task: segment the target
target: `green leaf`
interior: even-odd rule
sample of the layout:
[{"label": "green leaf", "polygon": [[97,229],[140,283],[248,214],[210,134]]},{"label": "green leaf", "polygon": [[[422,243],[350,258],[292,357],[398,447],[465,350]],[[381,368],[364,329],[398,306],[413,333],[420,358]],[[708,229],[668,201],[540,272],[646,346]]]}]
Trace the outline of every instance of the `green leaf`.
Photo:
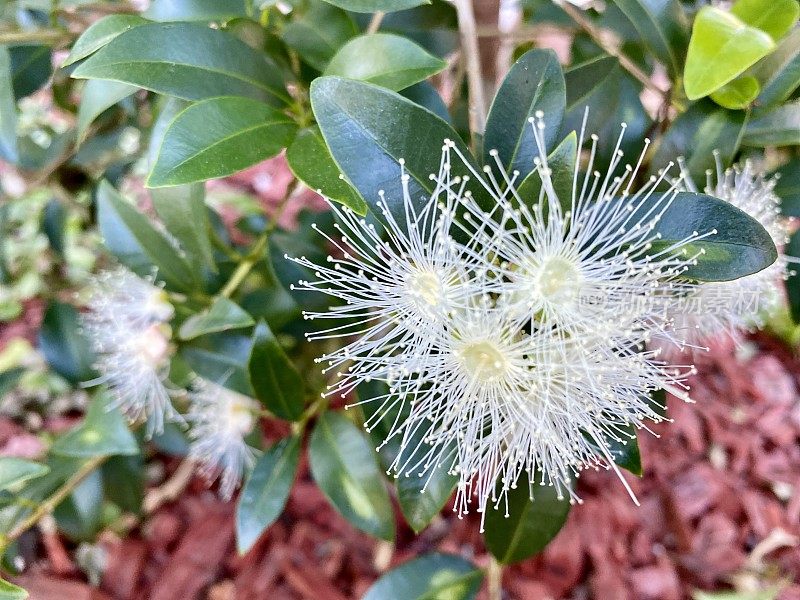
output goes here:
[{"label": "green leaf", "polygon": [[[789,269],[789,274],[785,283],[789,306],[793,321],[796,323],[800,323],[800,269]],[[786,256],[800,257],[800,230],[793,233],[785,249]]]},{"label": "green leaf", "polygon": [[218,297],[209,308],[188,318],[181,324],[178,334],[179,339],[186,341],[206,334],[248,327],[254,324],[252,317],[234,302],[224,297]]},{"label": "green leaf", "polygon": [[382,575],[367,591],[362,600],[471,600],[476,597],[483,577],[482,571],[461,557],[438,553],[430,553],[405,563]]},{"label": "green leaf", "polygon": [[743,109],[750,105],[760,92],[760,86],[758,81],[755,77],[749,76],[742,76],[726,84],[711,94],[711,99],[718,104],[729,109]]},{"label": "green leaf", "polygon": [[75,308],[70,305],[54,301],[49,305],[44,317],[38,336],[38,346],[51,368],[74,384],[91,379],[94,375],[92,364],[94,360],[93,353],[87,340],[81,333],[78,313]]},{"label": "green leaf", "polygon": [[800,158],[795,157],[789,162],[777,169],[772,175],[779,175],[775,183],[774,192],[781,200],[781,212],[784,216],[793,217],[800,217]]},{"label": "green leaf", "polygon": [[324,0],[327,2],[346,10],[355,12],[366,13],[381,11],[386,12],[398,11],[411,8],[422,5],[430,4],[432,0]]},{"label": "green leaf", "polygon": [[52,72],[51,48],[46,45],[21,45],[9,47],[11,63],[12,83],[14,95],[17,100],[32,94],[41,88],[51,76]]},{"label": "green leaf", "polygon": [[102,478],[100,470],[94,470],[91,474],[78,484],[75,488],[56,508],[53,512],[59,531],[71,540],[78,542],[86,542],[94,540],[102,527],[103,509],[103,499]]},{"label": "green leaf", "polygon": [[737,0],[731,8],[731,12],[743,22],[768,34],[776,41],[781,38],[792,29],[800,14],[800,4],[795,0]]},{"label": "green leaf", "polygon": [[229,175],[277,154],[290,143],[297,129],[293,121],[278,111],[260,102],[246,98],[231,96],[208,99],[191,105],[176,116],[166,131],[155,163],[147,181],[148,187],[161,187],[195,182]]},{"label": "green leaf", "polygon": [[687,97],[692,101],[708,95],[732,80],[769,53],[775,48],[775,43],[769,35],[753,27],[748,26],[734,15],[718,8],[706,6],[699,11],[696,17],[693,31],[689,45],[684,76],[684,84]]},{"label": "green leaf", "polygon": [[[381,211],[377,207],[380,190],[384,190],[386,201],[392,214],[401,222],[405,221],[399,160],[404,158],[406,172],[410,177],[408,184],[411,200],[416,204],[423,202],[434,188],[429,176],[438,173],[442,146],[444,139],[451,139],[467,158],[471,154],[450,125],[429,111],[390,91],[370,84],[334,77],[320,77],[311,84],[311,101],[322,133],[336,163],[375,214],[381,216]],[[456,159],[452,166],[452,175],[466,175],[470,171]],[[473,189],[473,193],[480,201],[479,190]]]},{"label": "green leaf", "polygon": [[342,415],[334,412],[325,412],[319,418],[310,439],[309,454],[311,472],[319,487],[337,510],[354,526],[377,537],[390,541],[394,539],[394,518],[387,490],[373,450],[359,429]]},{"label": "green leaf", "polygon": [[22,588],[4,580],[0,579],[0,600],[26,600],[29,596],[28,592]]},{"label": "green leaf", "polygon": [[567,69],[565,73],[567,114],[565,116],[562,132],[579,131],[587,108],[589,108],[587,123],[587,133],[600,131],[604,125],[613,118],[616,102],[610,102],[608,98],[616,98],[622,78],[622,71],[617,59],[610,56],[602,55]]},{"label": "green leaf", "polygon": [[447,107],[439,93],[433,85],[427,81],[423,81],[404,89],[400,92],[402,96],[410,100],[420,106],[429,110],[446,122],[451,123],[452,120]]},{"label": "green leaf", "polygon": [[105,80],[89,80],[83,88],[78,113],[76,128],[77,132],[76,139],[79,145],[84,139],[92,122],[106,110],[120,101],[136,92],[138,88],[129,84]]},{"label": "green leaf", "polygon": [[754,66],[752,70],[754,75],[763,83],[761,92],[757,99],[757,104],[763,109],[775,107],[787,100],[800,85],[800,29],[796,29],[781,41],[774,52]]},{"label": "green leaf", "polygon": [[96,21],[85,30],[75,42],[67,58],[60,66],[64,67],[83,59],[92,54],[121,34],[134,27],[147,23],[147,20],[137,15],[127,14],[111,14]]},{"label": "green leaf", "polygon": [[342,47],[330,61],[324,74],[369,82],[392,90],[398,91],[424,80],[444,69],[447,63],[443,60],[431,55],[418,45],[407,39],[393,34],[377,33],[360,36],[350,41]]},{"label": "green leaf", "polygon": [[673,76],[680,74],[686,39],[687,19],[679,1],[675,0],[613,0],[615,4],[626,16],[648,48],[660,62],[664,64]]},{"label": "green leaf", "polygon": [[204,267],[215,273],[217,269],[209,236],[210,224],[204,199],[205,189],[203,184],[191,184],[191,185],[152,189],[150,194],[155,210],[167,229],[178,241],[187,254],[187,258],[197,270]]},{"label": "green leaf", "polygon": [[286,503],[298,468],[300,449],[300,439],[297,435],[282,439],[259,458],[241,492],[236,511],[236,527],[237,549],[241,555],[249,551],[264,531],[278,518]]},{"label": "green leaf", "polygon": [[[689,255],[704,251],[697,258],[697,264],[685,271],[684,276],[702,281],[724,281],[736,279],[763,270],[777,259],[777,251],[769,234],[756,220],[726,201],[705,194],[682,192],[676,195],[655,226],[655,230],[661,234],[661,239],[653,244],[652,252],[656,253],[690,236],[695,232],[702,234],[716,229],[717,233],[684,246]],[[638,209],[643,215],[660,201],[661,194],[654,194]]]},{"label": "green leaf", "polygon": [[140,453],[136,455],[122,455],[109,457],[103,464],[101,470],[103,483],[104,497],[118,506],[122,511],[136,514],[141,513],[145,487],[145,469],[144,460]]},{"label": "green leaf", "polygon": [[304,405],[304,385],[302,377],[285,353],[266,323],[261,320],[253,331],[253,343],[248,365],[250,380],[257,399],[274,414],[284,419],[295,421],[302,417]]},{"label": "green leaf", "polygon": [[195,100],[220,96],[244,96],[282,107],[289,99],[279,69],[266,55],[251,48],[234,36],[222,31],[191,23],[152,23],[132,28],[116,37],[75,69],[72,76],[78,78],[114,80],[124,82],[160,93],[190,100]]},{"label": "green leaf", "polygon": [[311,4],[308,10],[300,17],[286,24],[281,33],[281,37],[287,46],[296,51],[303,60],[315,69],[321,72],[325,69],[330,60],[347,41],[357,35],[359,31],[356,25],[349,15],[345,11],[320,1]]},{"label": "green leaf", "polygon": [[[572,194],[573,182],[577,160],[577,134],[573,131],[559,144],[547,158],[548,166],[552,172],[551,181],[563,211],[572,210]],[[542,184],[541,178],[538,171],[532,171],[517,188],[517,193],[525,204],[531,208],[539,203]]]},{"label": "green leaf", "polygon": [[519,170],[521,180],[534,170],[534,158],[540,154],[533,132],[533,125],[528,121],[540,110],[544,115],[544,139],[547,151],[555,141],[560,129],[566,105],[565,81],[556,54],[551,50],[534,49],[527,52],[514,63],[499,89],[489,112],[484,137],[484,163],[494,167],[494,160],[489,154],[491,150],[497,150],[499,158],[508,171]]},{"label": "green leaf", "polygon": [[181,291],[189,291],[198,280],[198,276],[170,241],[160,232],[153,227],[148,219],[118,193],[105,179],[100,184],[97,191],[98,224],[106,247],[131,269],[141,274],[146,274],[152,271],[152,266],[158,267],[158,278],[163,280],[170,288]]},{"label": "green leaf", "polygon": [[194,372],[202,374],[204,378],[213,381],[224,381],[226,387],[250,397],[255,395],[249,379],[248,370],[248,361],[251,353],[252,343],[251,337],[232,331],[218,334],[209,334],[195,339],[186,344],[180,346],[179,355]]},{"label": "green leaf", "polygon": [[51,470],[46,466],[33,461],[14,457],[0,457],[0,490],[7,490],[16,488],[28,481],[43,476]]},{"label": "green leaf", "polygon": [[88,409],[83,421],[75,428],[57,438],[51,447],[51,452],[58,455],[74,457],[87,457],[121,455],[134,455],[139,454],[139,448],[136,440],[127,425],[124,417],[117,408],[112,408],[110,395],[100,392],[89,404]]},{"label": "green leaf", "polygon": [[16,129],[17,125],[17,112],[16,101],[14,97],[11,73],[11,58],[7,47],[0,45],[0,157],[14,164],[19,160]]},{"label": "green leaf", "polygon": [[339,168],[334,161],[318,127],[301,130],[287,150],[286,157],[290,168],[296,177],[313,190],[320,190],[324,195],[349,207],[362,216],[367,213],[367,205],[350,184],[342,178]]},{"label": "green leaf", "polygon": [[529,483],[527,475],[522,475],[514,488],[509,489],[507,507],[505,502],[500,502],[500,510],[487,506],[485,518],[484,542],[490,553],[502,564],[509,564],[526,559],[541,551],[557,534],[564,524],[570,509],[569,497],[566,493],[563,498],[559,498],[555,486],[537,484],[538,478]]},{"label": "green leaf", "polygon": [[154,0],[143,16],[156,21],[223,21],[237,17],[247,16],[246,0]]},{"label": "green leaf", "polygon": [[620,425],[616,426],[619,431],[616,436],[626,439],[620,440],[607,436],[604,437],[605,449],[601,448],[594,438],[585,434],[586,439],[592,447],[596,449],[597,453],[605,456],[607,452],[615,464],[627,470],[638,477],[642,476],[643,472],[640,453],[636,431],[636,429],[632,424],[624,425]]},{"label": "green leaf", "polygon": [[800,101],[781,106],[761,116],[755,117],[748,122],[742,141],[743,145],[760,147],[773,146],[786,146],[800,144]]},{"label": "green leaf", "polygon": [[745,113],[725,110],[708,101],[703,101],[691,105],[689,109],[675,120],[660,140],[651,164],[651,172],[665,168],[679,156],[685,156],[686,166],[694,181],[702,187],[706,178],[706,170],[715,168],[714,151],[718,151],[723,165],[728,165],[738,150],[747,118]]}]

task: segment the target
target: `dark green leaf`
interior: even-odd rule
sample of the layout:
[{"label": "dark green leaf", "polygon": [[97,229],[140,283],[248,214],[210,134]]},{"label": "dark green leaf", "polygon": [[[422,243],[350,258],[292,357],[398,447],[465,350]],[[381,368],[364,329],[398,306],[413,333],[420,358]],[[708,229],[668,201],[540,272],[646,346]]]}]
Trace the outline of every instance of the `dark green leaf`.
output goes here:
[{"label": "dark green leaf", "polygon": [[75,384],[91,379],[94,375],[92,365],[94,359],[89,343],[80,331],[80,325],[77,311],[70,305],[54,301],[49,306],[45,314],[38,336],[38,346],[50,366],[59,374]]},{"label": "dark green leaf", "polygon": [[62,456],[79,457],[86,457],[120,455],[135,455],[139,453],[139,448],[136,440],[127,425],[124,417],[117,408],[112,408],[110,396],[102,392],[97,394],[90,404],[84,419],[78,426],[56,439],[51,448],[51,452]]},{"label": "dark green leaf", "polygon": [[428,53],[424,49],[407,39],[393,34],[377,33],[360,36],[350,41],[342,47],[330,61],[325,71],[325,75],[339,76],[364,81],[397,91],[424,80],[444,69],[447,62]]},{"label": "dark green leaf", "polygon": [[373,450],[359,429],[341,414],[326,411],[319,418],[312,434],[309,445],[310,468],[315,481],[336,509],[354,526],[368,533],[389,541],[394,539],[394,518],[387,490]]},{"label": "dark green leaf", "polygon": [[82,142],[86,135],[89,127],[94,120],[106,110],[137,91],[137,87],[121,82],[105,80],[88,80],[83,88],[79,108],[76,128],[77,132],[76,136],[78,143]]},{"label": "dark green leaf", "polygon": [[237,17],[247,17],[246,0],[154,0],[144,14],[147,18],[157,21],[222,21]]},{"label": "dark green leaf", "polygon": [[146,183],[150,187],[172,186],[226,176],[277,154],[290,143],[297,129],[293,121],[281,113],[265,104],[247,98],[231,96],[208,99],[191,105],[176,116],[166,131],[155,163]]},{"label": "dark green leaf", "polygon": [[691,100],[699,99],[715,91],[736,77],[772,51],[775,46],[773,39],[763,31],[747,25],[735,16],[720,8],[705,6],[697,14],[688,50],[684,78],[684,85],[687,97]]},{"label": "dark green leaf", "polygon": [[28,592],[22,588],[4,580],[0,579],[0,600],[26,600],[29,596]]},{"label": "dark green leaf", "polygon": [[205,189],[203,184],[192,184],[190,185],[153,189],[150,194],[155,210],[170,233],[177,239],[195,268],[206,268],[213,272],[218,272],[209,236],[210,224],[204,199]]},{"label": "dark green leaf", "polygon": [[117,80],[161,93],[191,100],[195,100],[220,96],[244,96],[282,106],[288,99],[279,69],[269,58],[228,33],[192,23],[152,23],[132,28],[115,38],[77,67],[72,75],[77,78]]},{"label": "dark green leaf", "polygon": [[[435,55],[444,58],[450,54],[459,47],[458,19],[456,10],[451,2],[439,0],[431,3],[406,10],[386,14],[381,22],[380,31],[396,33],[414,41]],[[358,15],[363,17],[363,28],[367,27],[370,17],[366,15]]]},{"label": "dark green leaf", "polygon": [[340,177],[341,173],[334,160],[317,126],[301,131],[295,138],[291,145],[287,150],[286,156],[289,166],[296,177],[312,189],[319,190],[326,196],[348,206],[356,212],[362,215],[366,214],[367,207],[364,201],[347,181]]},{"label": "dark green leaf", "polygon": [[763,147],[768,146],[784,146],[800,144],[800,101],[781,106],[762,116],[752,118],[747,124],[743,138],[742,143],[749,146]]},{"label": "dark green leaf", "polygon": [[791,217],[800,217],[800,158],[793,158],[791,161],[777,169],[774,174],[780,175],[775,184],[774,192],[778,195],[781,200],[781,211],[783,215]]},{"label": "dark green leaf", "polygon": [[48,242],[52,250],[63,256],[64,250],[64,241],[66,225],[67,213],[63,203],[54,197],[49,201],[45,207],[42,218],[42,229],[48,239]]},{"label": "dark green leaf", "polygon": [[[736,279],[763,270],[777,259],[777,251],[769,234],[757,221],[728,202],[703,194],[682,192],[677,194],[656,225],[655,230],[661,234],[661,239],[653,244],[652,252],[659,252],[681,240],[688,238],[695,232],[702,234],[716,229],[717,233],[683,247],[689,255],[704,251],[697,258],[697,264],[685,271],[684,276],[702,281],[724,281]],[[638,209],[643,214],[660,201],[660,194],[654,194]]]},{"label": "dark green leaf", "polygon": [[540,154],[533,132],[533,126],[529,121],[539,111],[543,112],[545,127],[543,134],[546,152],[551,148],[559,132],[566,105],[565,81],[556,54],[551,50],[534,49],[526,53],[513,64],[496,95],[489,112],[484,139],[484,163],[494,167],[494,161],[488,152],[497,150],[499,158],[508,171],[518,170],[522,179],[534,170],[534,158]]},{"label": "dark green leaf", "polygon": [[753,73],[763,83],[761,92],[757,99],[757,104],[764,109],[774,107],[787,100],[800,84],[800,29],[796,29],[778,44],[778,46],[774,52],[754,66]]},{"label": "dark green leaf", "polygon": [[329,3],[349,11],[367,13],[381,11],[387,12],[398,11],[426,4],[430,4],[430,0],[324,0]]},{"label": "dark green leaf", "polygon": [[262,455],[256,463],[242,490],[236,510],[236,532],[238,553],[244,554],[252,547],[263,532],[279,517],[289,496],[298,466],[300,450],[300,437],[292,436],[280,441]]},{"label": "dark green leaf", "polygon": [[0,45],[0,157],[12,163],[16,163],[19,159],[17,147],[17,136],[16,132],[17,120],[17,112],[16,101],[14,97],[11,73],[11,58],[7,47]]},{"label": "dark green leaf", "polygon": [[[548,167],[552,172],[551,182],[564,211],[572,210],[572,195],[573,181],[577,159],[577,134],[573,131],[559,144],[547,158]],[[530,208],[538,204],[541,192],[542,182],[538,171],[533,171],[524,179],[517,189],[518,194],[524,203]]]},{"label": "dark green leaf", "polygon": [[500,563],[507,564],[517,562],[528,558],[541,551],[557,534],[564,524],[570,509],[569,497],[565,493],[563,498],[559,498],[555,486],[539,485],[537,481],[529,482],[527,476],[523,475],[516,484],[516,488],[509,490],[508,495],[507,512],[505,512],[506,502],[500,502],[500,509],[486,508],[484,541],[487,548]]},{"label": "dark green leaf", "polygon": [[143,457],[140,455],[113,456],[107,459],[103,464],[101,468],[104,492],[106,498],[117,505],[122,511],[135,514],[141,512],[145,486],[145,467]]},{"label": "dark green leaf", "polygon": [[182,323],[177,336],[184,341],[193,339],[202,335],[248,327],[254,324],[252,317],[239,306],[227,298],[220,297],[207,309],[190,317]]},{"label": "dark green leaf", "polygon": [[297,420],[302,416],[304,404],[304,383],[300,374],[286,355],[279,343],[265,322],[260,321],[253,333],[253,343],[248,365],[250,378],[255,395],[267,408],[279,417],[289,420]]},{"label": "dark green leaf", "polygon": [[234,332],[226,332],[218,334],[209,334],[192,340],[187,344],[182,345],[179,351],[180,355],[194,372],[202,374],[204,378],[217,382],[223,382],[226,387],[245,395],[253,397],[254,392],[250,383],[248,372],[248,362],[252,346],[251,337]]},{"label": "dark green leaf", "polygon": [[28,96],[40,89],[47,81],[52,73],[51,48],[46,45],[22,45],[9,47],[11,62],[12,84],[16,100]]},{"label": "dark green leaf", "polygon": [[405,563],[384,574],[367,591],[362,600],[470,600],[475,599],[484,574],[469,562],[462,558],[452,555],[436,553],[430,553]]},{"label": "dark green leaf", "polygon": [[[335,161],[377,216],[381,211],[376,208],[380,190],[384,190],[389,209],[401,223],[405,220],[399,161],[404,158],[406,171],[410,177],[408,184],[412,201],[418,204],[425,200],[434,187],[429,175],[438,173],[442,146],[444,139],[451,139],[467,158],[471,155],[452,127],[432,113],[391,91],[366,83],[334,77],[323,77],[315,80],[311,87],[311,100],[320,128]],[[464,175],[470,172],[455,158],[452,167],[453,175]]]},{"label": "dark green leaf", "polygon": [[348,14],[342,10],[321,1],[312,3],[307,11],[300,17],[290,22],[282,29],[281,36],[286,45],[295,50],[305,62],[319,71],[323,71],[334,54],[350,39],[358,34],[358,29]]},{"label": "dark green leaf", "polygon": [[102,527],[103,505],[102,477],[99,470],[95,470],[81,482],[74,489],[56,508],[53,513],[60,531],[73,541],[90,541],[94,539]]},{"label": "dark green leaf", "polygon": [[74,43],[67,59],[62,64],[62,68],[85,58],[107,44],[113,39],[131,28],[147,23],[147,20],[137,15],[129,14],[110,14],[96,21],[86,29]]},{"label": "dark green leaf", "polygon": [[731,8],[731,12],[745,23],[767,33],[775,40],[779,39],[792,29],[800,14],[800,6],[796,0],[737,0]]},{"label": "dark green leaf", "polygon": [[[587,107],[589,108],[587,123],[587,134],[599,132],[613,117],[617,104],[612,100],[617,97],[622,77],[622,71],[616,58],[602,55],[565,70],[564,74],[566,87],[566,99],[567,111],[562,129],[562,134],[580,130]],[[613,123],[616,128],[619,123]]]},{"label": "dark green leaf", "polygon": [[429,110],[446,122],[451,123],[451,118],[446,105],[436,89],[429,81],[422,81],[401,91],[401,95],[415,103]]},{"label": "dark green leaf", "polygon": [[739,109],[743,109],[750,105],[756,98],[760,91],[760,86],[758,81],[755,77],[749,76],[742,76],[726,84],[711,94],[711,99],[718,104],[726,108],[735,110]]},{"label": "dark green leaf", "polygon": [[600,446],[594,439],[587,435],[587,439],[592,447],[594,447],[598,453],[604,456],[608,453],[615,464],[624,468],[638,477],[641,477],[643,473],[641,459],[636,431],[636,428],[631,424],[618,426],[617,436],[624,439],[616,439],[609,436],[604,437],[605,448],[603,450]]},{"label": "dark green leaf", "polygon": [[5,490],[16,487],[28,481],[43,476],[51,470],[45,465],[29,460],[13,457],[0,457],[0,490]]},{"label": "dark green leaf", "polygon": [[[369,424],[368,432],[373,445],[379,448],[378,453],[380,464],[385,471],[389,471],[392,465],[400,454],[402,435],[389,436],[393,422],[403,422],[407,417],[410,411],[409,403],[396,404],[386,411],[380,410],[384,400],[376,400],[386,395],[389,389],[387,383],[374,379],[358,384],[357,390],[358,401],[364,415],[364,422]],[[381,418],[377,418],[379,410]]]},{"label": "dark green leaf", "polygon": [[[794,268],[789,270],[789,275],[785,283],[790,310],[794,323],[800,323],[800,269]],[[793,233],[785,249],[786,256],[800,257],[800,230]]]}]

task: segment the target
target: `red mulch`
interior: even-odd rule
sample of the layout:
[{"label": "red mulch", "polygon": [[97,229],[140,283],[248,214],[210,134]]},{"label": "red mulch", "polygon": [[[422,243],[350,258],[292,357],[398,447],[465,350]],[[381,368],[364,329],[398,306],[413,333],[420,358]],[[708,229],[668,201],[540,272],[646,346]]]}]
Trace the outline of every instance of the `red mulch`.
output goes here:
[{"label": "red mulch", "polygon": [[[696,406],[670,399],[669,408],[675,422],[654,427],[660,438],[639,436],[646,474],[641,480],[627,476],[642,505],[636,508],[612,472],[588,473],[579,481],[583,504],[572,511],[566,526],[541,555],[505,570],[504,587],[507,598],[530,600],[550,598],[588,599],[677,600],[688,598],[692,589],[727,589],[738,573],[765,573],[788,582],[780,600],[800,600],[800,479],[800,361],[776,341],[759,336],[760,353],[745,362],[737,361],[731,348],[720,348],[699,359],[700,373],[692,384]],[[109,555],[100,590],[93,590],[76,576],[58,580],[51,561],[42,558],[19,580],[31,591],[31,600],[189,600],[193,599],[228,600],[342,600],[359,598],[384,569],[434,549],[460,554],[484,566],[487,561],[475,517],[459,521],[447,512],[417,538],[399,521],[396,551],[356,531],[333,511],[309,477],[305,464],[284,513],[245,557],[235,555],[232,504],[222,503],[197,479],[178,502],[161,508],[126,540],[106,534],[102,541]]]}]

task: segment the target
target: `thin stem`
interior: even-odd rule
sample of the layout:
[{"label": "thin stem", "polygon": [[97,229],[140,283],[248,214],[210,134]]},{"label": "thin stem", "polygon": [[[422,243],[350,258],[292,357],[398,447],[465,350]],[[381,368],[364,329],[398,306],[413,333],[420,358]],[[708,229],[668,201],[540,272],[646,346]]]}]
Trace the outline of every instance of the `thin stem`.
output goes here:
[{"label": "thin stem", "polygon": [[653,82],[650,77],[623,53],[616,47],[605,39],[601,30],[597,27],[588,19],[583,14],[580,10],[566,2],[559,2],[559,7],[567,13],[606,53],[618,59],[621,66],[640,82],[647,88],[667,98],[668,91],[662,89]]},{"label": "thin stem", "polygon": [[489,600],[502,600],[502,580],[503,566],[499,564],[495,557],[490,555],[490,561],[487,570],[487,583]]},{"label": "thin stem", "polygon": [[69,41],[75,36],[68,31],[61,29],[37,29],[29,31],[10,31],[0,32],[0,44],[22,44],[30,42],[38,42],[46,44],[56,44]]},{"label": "thin stem", "polygon": [[366,31],[367,34],[372,34],[376,33],[379,29],[383,20],[385,15],[385,11],[379,11],[374,13]]},{"label": "thin stem", "polygon": [[20,537],[26,531],[35,525],[45,516],[51,513],[84,479],[105,462],[108,456],[97,456],[89,459],[59,488],[48,498],[40,504],[29,516],[10,531],[7,535],[2,538],[2,546],[4,546]]},{"label": "thin stem", "polygon": [[173,501],[178,498],[188,485],[194,472],[194,459],[187,457],[181,462],[176,470],[171,477],[158,487],[150,491],[146,496],[143,503],[143,509],[146,514],[151,514],[164,504]]},{"label": "thin stem", "polygon": [[486,109],[479,51],[477,37],[477,33],[472,0],[451,0],[457,11],[461,43],[461,49],[466,68],[469,96],[469,117],[470,129],[473,134],[482,134],[485,127]]}]

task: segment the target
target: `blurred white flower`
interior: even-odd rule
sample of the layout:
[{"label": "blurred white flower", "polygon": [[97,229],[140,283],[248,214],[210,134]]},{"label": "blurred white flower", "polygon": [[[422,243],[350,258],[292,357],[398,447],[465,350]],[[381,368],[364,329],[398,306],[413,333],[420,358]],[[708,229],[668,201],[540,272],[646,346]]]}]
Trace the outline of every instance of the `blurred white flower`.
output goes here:
[{"label": "blurred white flower", "polygon": [[245,438],[252,432],[257,420],[258,403],[253,399],[205,379],[197,378],[188,393],[190,405],[186,418],[190,425],[189,434],[191,441],[189,454],[200,466],[200,473],[210,480],[220,477],[219,491],[220,496],[227,500],[232,496],[233,492],[240,484],[245,471],[252,468],[255,458],[255,450],[247,444]]}]

